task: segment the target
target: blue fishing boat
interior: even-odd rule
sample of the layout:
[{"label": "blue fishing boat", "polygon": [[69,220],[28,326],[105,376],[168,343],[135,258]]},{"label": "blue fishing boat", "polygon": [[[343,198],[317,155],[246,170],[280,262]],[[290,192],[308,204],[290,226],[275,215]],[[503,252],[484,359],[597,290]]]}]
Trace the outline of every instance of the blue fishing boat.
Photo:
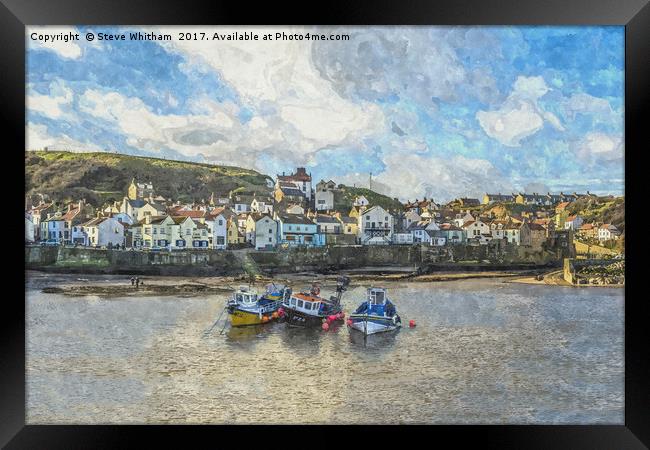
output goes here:
[{"label": "blue fishing boat", "polygon": [[397,330],[401,327],[401,320],[398,314],[395,306],[388,298],[386,289],[379,287],[372,287],[367,290],[367,300],[362,303],[349,317],[348,324],[351,329],[364,333],[366,335]]}]

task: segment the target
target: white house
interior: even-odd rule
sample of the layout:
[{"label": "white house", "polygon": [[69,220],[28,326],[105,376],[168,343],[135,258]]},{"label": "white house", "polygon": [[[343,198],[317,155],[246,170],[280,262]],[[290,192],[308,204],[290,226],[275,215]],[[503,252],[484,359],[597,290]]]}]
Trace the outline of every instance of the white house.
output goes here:
[{"label": "white house", "polygon": [[341,222],[337,218],[333,216],[318,214],[312,220],[317,224],[319,233],[330,234],[341,234],[342,230]]},{"label": "white house", "polygon": [[430,245],[435,246],[445,246],[446,244],[447,238],[444,236],[440,236],[438,233],[439,230],[431,230],[426,232],[430,235]]},{"label": "white house", "polygon": [[246,236],[251,236],[250,242],[257,250],[274,248],[277,244],[278,232],[278,222],[273,219],[270,215],[256,213],[249,215],[246,225]]},{"label": "white house", "polygon": [[413,242],[418,243],[425,243],[430,244],[432,241],[432,234],[429,232],[439,231],[440,229],[438,225],[434,222],[424,221],[419,221],[411,224],[407,230],[409,232],[413,235]]},{"label": "white house", "polygon": [[404,220],[404,226],[407,230],[411,225],[413,223],[421,222],[422,218],[413,208],[405,213]]},{"label": "white house", "polygon": [[502,239],[506,237],[506,233],[505,231],[509,221],[503,220],[495,220],[490,223],[490,228],[493,239]]},{"label": "white house", "polygon": [[265,214],[273,214],[273,203],[272,199],[260,198],[254,198],[251,202],[250,207],[251,211],[253,212]]},{"label": "white house", "polygon": [[573,215],[566,218],[564,225],[564,229],[578,230],[582,225],[583,223],[583,219],[578,215]]},{"label": "white house", "polygon": [[315,198],[315,209],[319,211],[323,211],[330,210],[334,208],[334,191],[336,184],[331,179],[327,182],[322,180],[316,185]]},{"label": "white house", "polygon": [[90,246],[115,246],[119,244],[120,246],[124,244],[124,225],[116,219],[111,217],[98,217],[91,220],[80,225],[86,235],[86,240],[85,245]]},{"label": "white house", "polygon": [[358,218],[359,236],[362,244],[366,245],[381,244],[389,244],[392,240],[392,236],[394,229],[394,220],[393,216],[380,206],[373,206],[362,213]]},{"label": "white house", "polygon": [[[462,228],[466,222],[474,221],[475,220],[473,216],[468,212],[464,213],[466,214],[456,214],[456,218],[453,221],[455,226]],[[469,235],[468,238],[470,237]]]},{"label": "white house", "polygon": [[223,213],[220,213],[215,216],[209,216],[209,219],[206,219],[205,223],[208,228],[209,242],[210,247],[214,249],[220,249],[224,250],[227,249],[227,219]]},{"label": "white house", "polygon": [[504,227],[504,236],[507,240],[507,242],[516,245],[520,245],[520,233],[521,223],[510,222],[509,224]]},{"label": "white house", "polygon": [[474,239],[479,241],[482,244],[486,244],[492,237],[490,227],[479,219],[464,222],[462,227],[465,231],[468,240]]},{"label": "white house", "polygon": [[323,211],[330,210],[334,208],[334,191],[325,191],[317,190],[315,194],[315,206],[316,210]]},{"label": "white house", "polygon": [[366,207],[369,205],[369,201],[368,200],[365,196],[361,195],[359,196],[358,196],[354,199],[353,206],[358,207],[362,207],[360,206]]},{"label": "white house", "polygon": [[120,208],[120,212],[128,215],[136,221],[139,221],[138,217],[138,213],[139,209],[145,205],[145,201],[141,199],[134,200],[127,197],[124,197]]},{"label": "white house", "polygon": [[613,239],[615,240],[619,238],[621,234],[617,227],[611,224],[602,224],[598,229],[598,237],[599,241],[605,241]]}]

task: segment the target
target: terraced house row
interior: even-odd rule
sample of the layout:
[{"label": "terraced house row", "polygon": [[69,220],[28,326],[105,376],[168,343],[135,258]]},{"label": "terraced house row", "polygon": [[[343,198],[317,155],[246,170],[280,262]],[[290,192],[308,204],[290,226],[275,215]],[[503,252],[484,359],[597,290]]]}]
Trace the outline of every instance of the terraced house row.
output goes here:
[{"label": "terraced house row", "polygon": [[[486,194],[482,202],[474,198],[459,198],[443,206],[427,198],[407,202],[397,209],[386,209],[379,205],[373,205],[364,195],[358,195],[349,203],[347,213],[333,209],[341,188],[332,180],[322,180],[313,187],[311,176],[304,168],[298,168],[294,173],[278,175],[275,184],[263,192],[244,192],[237,190],[224,194],[212,194],[208,201],[184,203],[167,199],[157,194],[152,183],[140,183],[133,179],[124,198],[96,209],[82,201],[57,209],[53,203],[44,201],[26,211],[26,242],[40,241],[48,245],[62,244],[143,249],[221,249],[247,247],[271,249],[299,246],[315,247],[329,245],[486,245],[496,240],[506,245],[521,245],[539,249],[546,240],[560,238],[571,241],[571,232],[584,231],[581,217],[566,213],[566,206],[582,196],[578,194],[565,195]],[[508,214],[501,218],[480,214],[480,206],[499,202],[542,205],[543,210],[536,213]],[[606,224],[605,228],[598,228],[598,236],[616,237],[616,228]]]}]

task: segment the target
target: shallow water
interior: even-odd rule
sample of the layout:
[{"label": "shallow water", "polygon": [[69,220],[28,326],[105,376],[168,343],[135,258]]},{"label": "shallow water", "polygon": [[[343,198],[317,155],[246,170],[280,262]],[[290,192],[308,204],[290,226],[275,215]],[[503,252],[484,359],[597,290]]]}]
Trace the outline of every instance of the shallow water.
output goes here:
[{"label": "shallow water", "polygon": [[[27,423],[463,423],[624,424],[623,289],[608,288],[569,288],[505,283],[496,279],[430,283],[385,283],[405,325],[412,318],[418,326],[390,335],[371,335],[366,342],[343,326],[328,332],[290,328],[279,323],[253,328],[228,329],[222,335],[218,324],[208,336],[204,334],[222,310],[226,296],[121,298],[75,297],[40,293],[40,287],[79,278],[73,275],[30,279],[27,288]],[[363,298],[366,286],[354,286],[342,297],[347,313],[354,309]],[[92,283],[111,281],[111,277],[97,276]]]}]

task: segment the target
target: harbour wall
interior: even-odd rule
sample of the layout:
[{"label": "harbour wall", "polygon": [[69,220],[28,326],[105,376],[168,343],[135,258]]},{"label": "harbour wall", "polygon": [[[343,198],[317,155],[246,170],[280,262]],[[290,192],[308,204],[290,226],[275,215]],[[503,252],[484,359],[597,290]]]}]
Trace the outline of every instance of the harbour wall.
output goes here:
[{"label": "harbour wall", "polygon": [[402,246],[328,246],[320,248],[295,248],[275,251],[227,250],[136,251],[62,247],[25,246],[25,265],[27,269],[61,272],[200,276],[241,275],[247,273],[267,275],[302,272],[334,273],[340,271],[372,268],[389,272],[395,268],[409,269],[418,273],[429,273],[439,271],[470,270],[502,270],[531,268],[560,264],[551,252],[518,252],[508,255],[491,255],[485,247],[458,246],[454,248],[419,245]]}]

